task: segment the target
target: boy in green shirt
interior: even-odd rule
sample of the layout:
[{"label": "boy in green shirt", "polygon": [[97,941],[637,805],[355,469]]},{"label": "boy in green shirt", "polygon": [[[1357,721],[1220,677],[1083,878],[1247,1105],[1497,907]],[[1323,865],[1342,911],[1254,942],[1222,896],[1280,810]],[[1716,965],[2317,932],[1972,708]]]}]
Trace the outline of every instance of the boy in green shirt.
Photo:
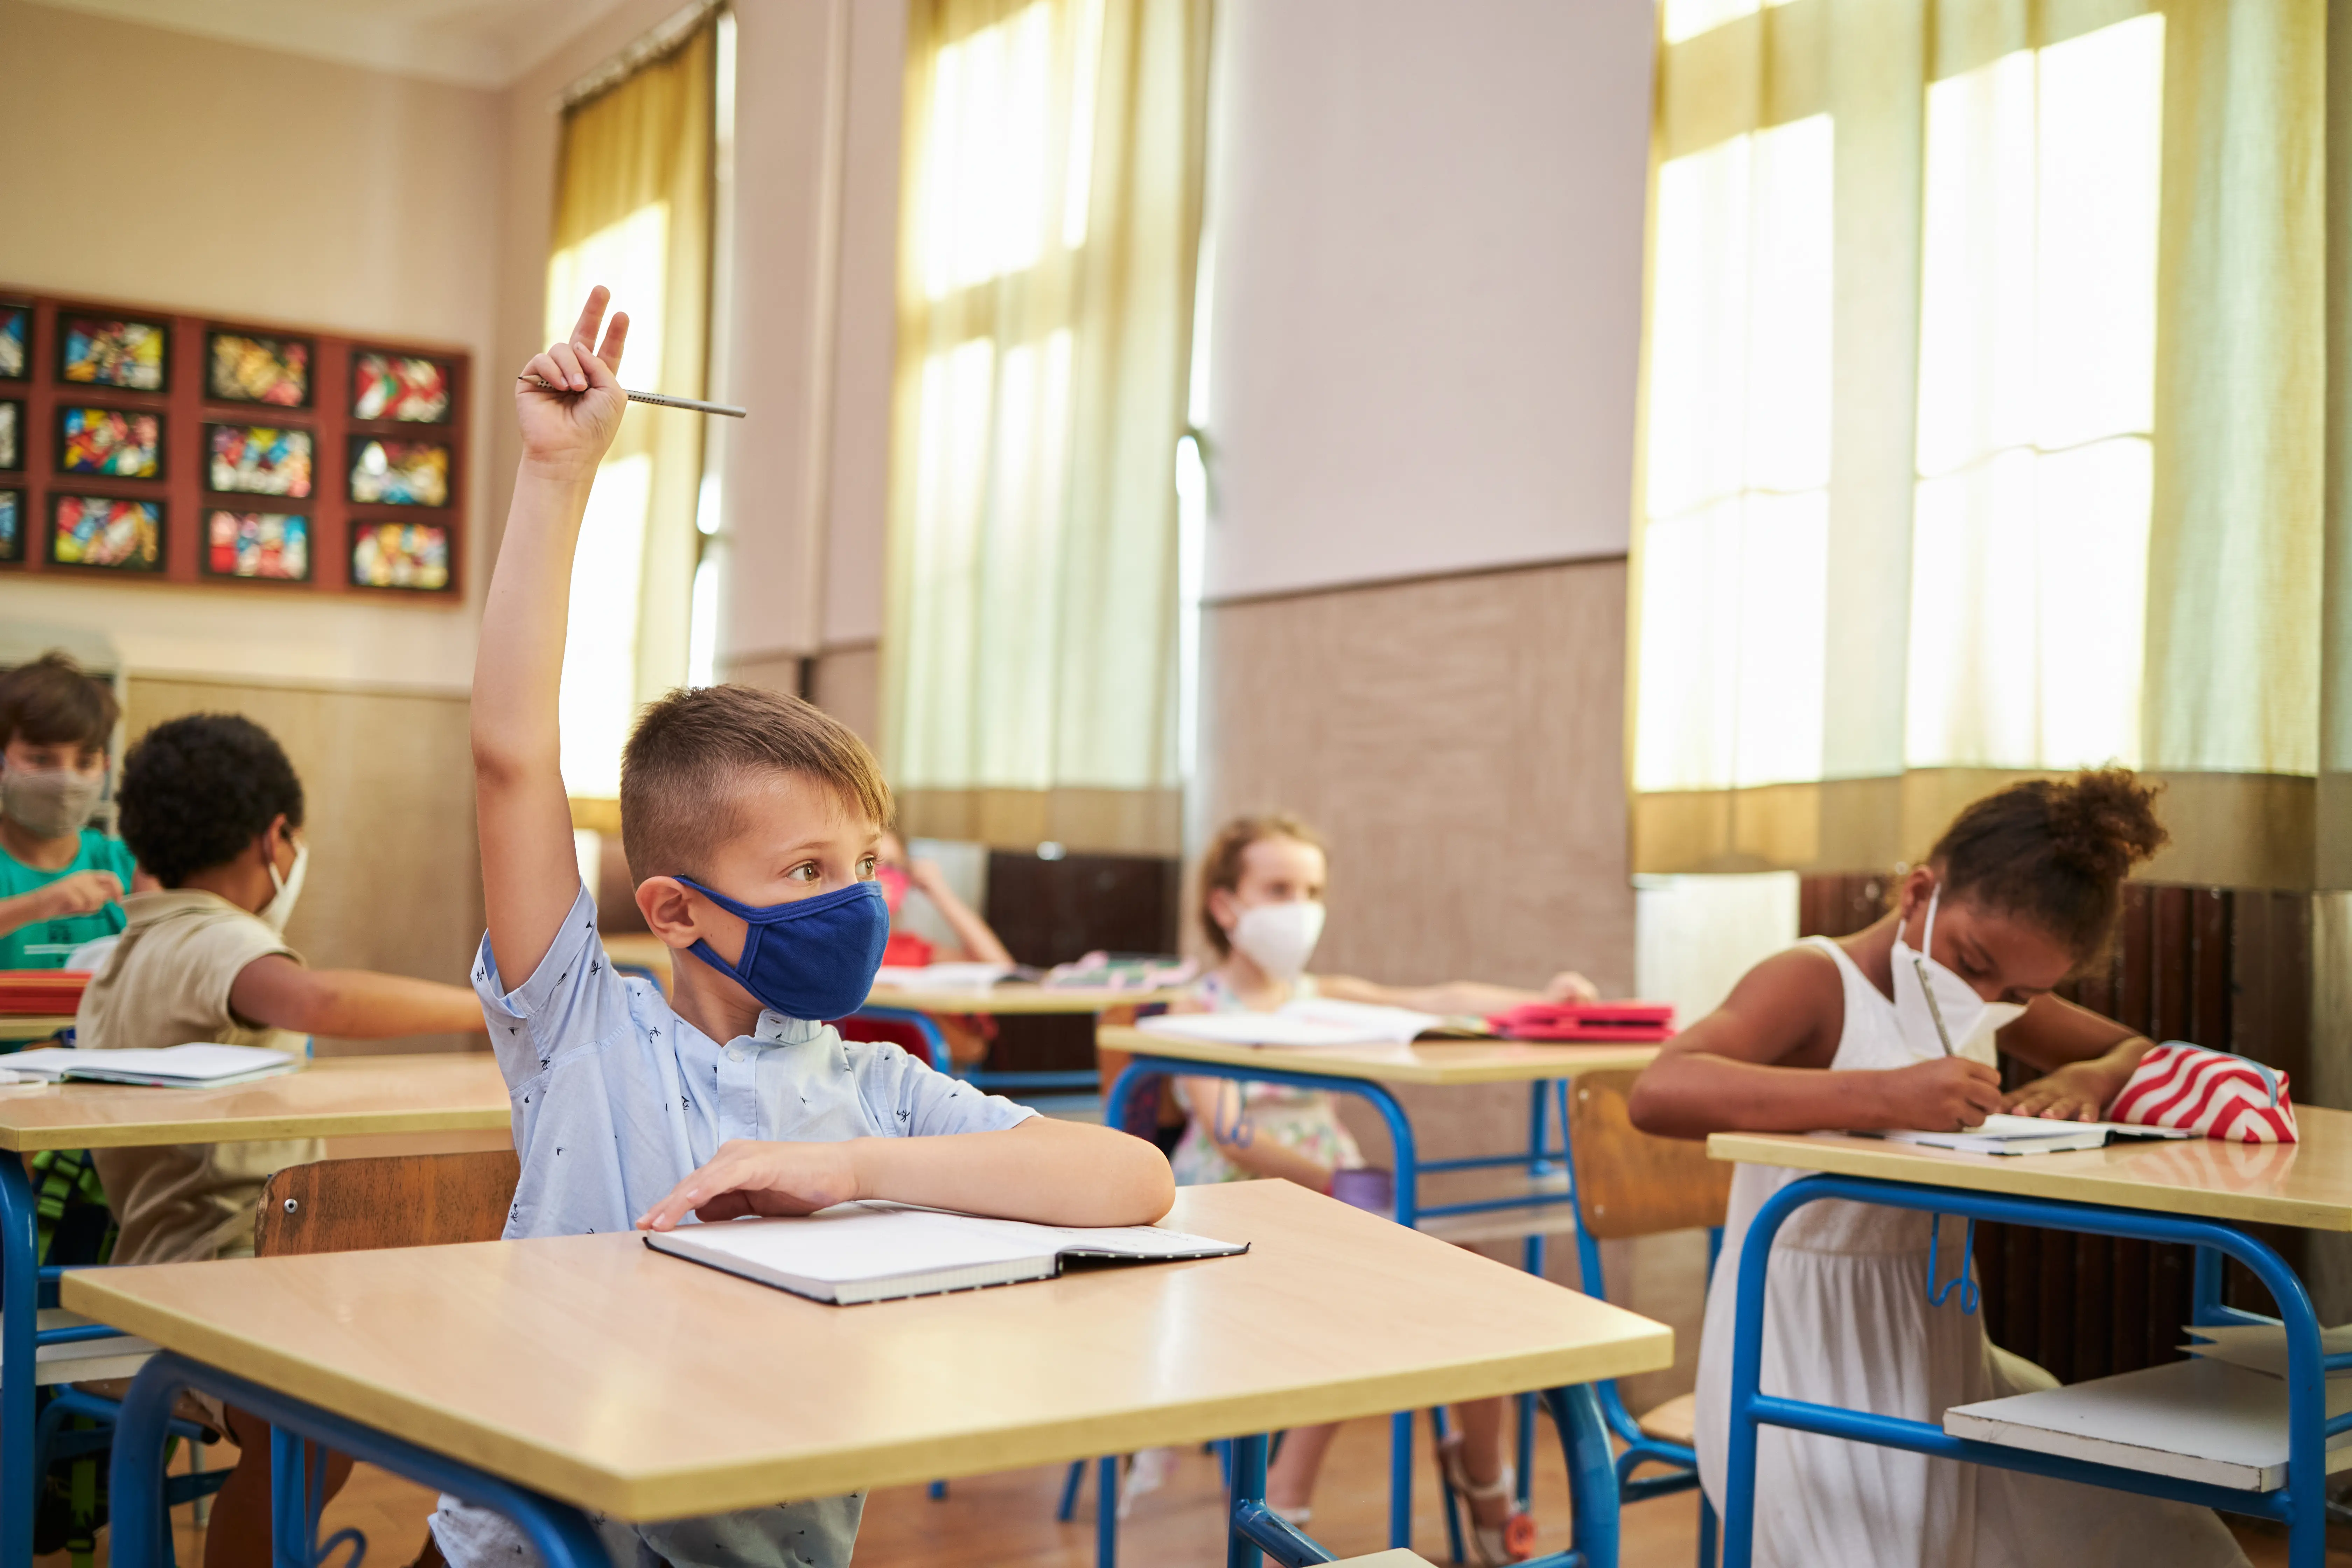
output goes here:
[{"label": "boy in green shirt", "polygon": [[126,918],[120,901],[131,888],[135,870],[132,854],[121,841],[85,826],[105,789],[110,743],[120,710],[109,687],[87,676],[64,653],[54,651],[0,675],[0,969],[59,969],[73,948],[123,931]]}]

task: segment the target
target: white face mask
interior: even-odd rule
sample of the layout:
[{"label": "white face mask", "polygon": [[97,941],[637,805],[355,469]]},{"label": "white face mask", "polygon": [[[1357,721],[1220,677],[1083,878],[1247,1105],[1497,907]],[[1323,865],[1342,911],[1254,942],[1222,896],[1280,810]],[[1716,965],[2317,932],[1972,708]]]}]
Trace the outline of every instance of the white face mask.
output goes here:
[{"label": "white face mask", "polygon": [[[1945,1055],[1944,1037],[1948,1037],[1951,1054],[1990,1066],[1998,1065],[1994,1035],[2026,1010],[2022,1005],[1985,1002],[1965,980],[1925,952],[1932,944],[1933,927],[1940,894],[1939,887],[1931,894],[1920,951],[1908,947],[1899,923],[1892,952],[1894,994],[1898,1028],[1906,1043],[1916,1056],[1931,1058]],[[1944,1029],[1939,1035],[1936,1020],[1939,1013]]]},{"label": "white face mask", "polygon": [[272,856],[267,863],[275,891],[272,900],[257,912],[257,917],[274,931],[282,933],[294,910],[302,889],[307,870],[308,843],[299,843],[291,872],[280,877]]},{"label": "white face mask", "polygon": [[1322,932],[1326,910],[1321,901],[1289,900],[1255,906],[1245,910],[1229,933],[1233,946],[1255,963],[1269,978],[1285,984],[1297,979],[1305,970]]}]

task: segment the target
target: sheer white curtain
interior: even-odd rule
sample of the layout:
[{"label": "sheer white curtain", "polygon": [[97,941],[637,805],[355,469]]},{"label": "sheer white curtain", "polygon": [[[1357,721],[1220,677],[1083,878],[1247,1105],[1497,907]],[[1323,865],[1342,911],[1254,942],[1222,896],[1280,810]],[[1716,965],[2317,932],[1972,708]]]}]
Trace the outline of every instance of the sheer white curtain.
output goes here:
[{"label": "sheer white curtain", "polygon": [[[1637,869],[1880,866],[1920,848],[1955,805],[2008,775],[2112,762],[2188,776],[2309,773],[2317,722],[2315,604],[2286,635],[2224,648],[2221,626],[2275,599],[2319,534],[2316,444],[2290,391],[2299,338],[2317,336],[2316,279],[2228,258],[2319,252],[2316,186],[2287,174],[2317,148],[2321,99],[2292,62],[2320,45],[2320,7],[2293,0],[2088,0],[2032,7],[1990,0],[1669,0],[1663,16],[1634,640],[1633,779]],[[2217,558],[2244,581],[2235,592],[2184,563]],[[2271,721],[2210,723],[2202,717],[2243,705]],[[2219,395],[2217,356],[2252,395]]]},{"label": "sheer white curtain", "polygon": [[1176,446],[1183,431],[1200,198],[1207,35],[1206,0],[926,0],[914,5],[910,34],[889,586],[883,652],[885,755],[911,831],[1014,844],[1056,839],[1102,848],[1173,850],[1178,837]]}]

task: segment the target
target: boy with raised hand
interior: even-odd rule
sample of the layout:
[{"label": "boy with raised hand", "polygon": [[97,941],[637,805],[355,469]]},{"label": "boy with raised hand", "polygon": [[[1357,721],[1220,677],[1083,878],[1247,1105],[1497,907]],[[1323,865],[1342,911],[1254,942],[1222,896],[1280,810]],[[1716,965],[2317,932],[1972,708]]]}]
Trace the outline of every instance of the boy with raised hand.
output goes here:
[{"label": "boy with raised hand", "polygon": [[[1051,1121],[937,1073],[887,1043],[845,1042],[824,1022],[861,1005],[887,940],[888,910],[874,879],[889,797],[870,753],[845,727],[797,699],[737,686],[674,690],[642,714],[623,754],[623,843],[646,924],[674,952],[672,996],[614,974],[595,935],[595,910],[579,879],[559,754],[558,700],[573,552],[593,480],[626,407],[616,379],[627,320],[617,313],[597,344],[608,293],[593,289],[571,338],[533,358],[515,384],[523,449],[508,525],[486,602],[474,689],[473,733],[488,930],[474,977],[512,1096],[521,1173],[508,1237],[669,1227],[687,1218],[810,1212],[846,1199],[876,1197],[1057,1224],[1102,1226],[1157,1220],[1172,1203],[1172,1180],[1155,1147],[1111,1130]],[[601,1527],[619,1565],[825,1567],[848,1562],[863,1502],[856,1494],[707,1518]],[[435,1532],[454,1568],[509,1568],[529,1551],[505,1521],[444,1498]]]}]

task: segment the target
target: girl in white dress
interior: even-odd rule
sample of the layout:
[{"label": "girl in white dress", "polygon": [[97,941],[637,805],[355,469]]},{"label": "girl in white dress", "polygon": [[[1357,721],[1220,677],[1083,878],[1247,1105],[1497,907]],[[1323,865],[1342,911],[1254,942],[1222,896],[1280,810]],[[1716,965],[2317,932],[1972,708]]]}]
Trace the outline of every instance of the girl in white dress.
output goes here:
[{"label": "girl in white dress", "polygon": [[[1235,819],[1217,831],[1203,858],[1201,875],[1201,926],[1220,963],[1194,986],[1185,1010],[1273,1010],[1297,997],[1318,995],[1448,1015],[1496,1013],[1532,1000],[1590,1001],[1598,994],[1582,975],[1564,971],[1541,993],[1469,981],[1396,988],[1349,976],[1312,976],[1304,971],[1322,931],[1328,865],[1324,847],[1312,830],[1292,816],[1273,815]],[[1329,1092],[1209,1078],[1178,1079],[1175,1093],[1189,1120],[1171,1161],[1179,1185],[1277,1176],[1329,1193],[1337,1172],[1360,1166],[1361,1157]],[[1505,1545],[1515,1481],[1504,1452],[1504,1400],[1488,1398],[1457,1406],[1460,1427],[1441,1453],[1448,1481],[1467,1503],[1473,1528],[1468,1544],[1475,1564],[1501,1563],[1528,1553]],[[1306,1521],[1319,1466],[1337,1427],[1290,1430],[1268,1472],[1268,1504],[1296,1522]],[[1530,1527],[1510,1532],[1516,1542],[1533,1539]]]},{"label": "girl in white dress", "polygon": [[[1713,1131],[1968,1128],[1995,1110],[2093,1121],[2121,1087],[2151,1042],[2049,993],[2107,942],[2124,874],[2166,842],[2147,790],[2121,769],[2017,784],[1970,805],[1901,884],[1895,911],[1840,942],[1817,938],[1757,965],[1717,1010],[1675,1037],[1635,1087],[1631,1115],[1648,1132],[1696,1139]],[[2144,1568],[2244,1564],[2232,1536],[2208,1510],[1769,1426],[1759,1429],[1754,1562],[1785,1568]],[[1760,1381],[1765,1393],[1937,1424],[1948,1406],[2054,1385],[2042,1369],[1991,1345],[1956,1290],[1932,1307],[1925,1291],[1931,1215],[1867,1205],[1825,1200],[1800,1209],[1778,1233],[1769,1267]],[[1706,1494],[1722,1509],[1736,1287],[1742,1239],[1760,1204],[1801,1172],[1739,1165],[1700,1346],[1696,1446]],[[2048,1075],[2005,1097],[1994,1066],[1997,1046]],[[1958,1250],[1960,1222],[1944,1226],[1942,1258]]]}]

